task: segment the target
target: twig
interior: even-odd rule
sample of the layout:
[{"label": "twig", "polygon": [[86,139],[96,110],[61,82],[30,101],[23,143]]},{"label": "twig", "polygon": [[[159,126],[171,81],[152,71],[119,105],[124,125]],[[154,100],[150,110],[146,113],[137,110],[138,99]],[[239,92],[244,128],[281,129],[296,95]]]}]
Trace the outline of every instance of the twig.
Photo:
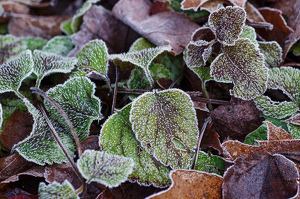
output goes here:
[{"label": "twig", "polygon": [[183,72],[181,72],[178,76],[175,81],[173,81],[171,85],[170,84],[169,89],[173,88],[176,83],[180,78],[183,74]]}]

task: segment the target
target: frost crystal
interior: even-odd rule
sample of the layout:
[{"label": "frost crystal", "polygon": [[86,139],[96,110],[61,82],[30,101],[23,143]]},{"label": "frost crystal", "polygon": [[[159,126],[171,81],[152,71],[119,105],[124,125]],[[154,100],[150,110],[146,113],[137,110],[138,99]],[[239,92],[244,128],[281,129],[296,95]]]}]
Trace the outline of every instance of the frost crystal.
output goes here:
[{"label": "frost crystal", "polygon": [[67,56],[68,54],[75,46],[72,42],[72,41],[71,37],[67,36],[57,36],[55,37],[54,37],[50,40],[47,43],[43,48],[42,51],[51,53],[63,56]]},{"label": "frost crystal", "polygon": [[61,184],[60,184],[54,181],[52,184],[46,185],[44,182],[40,183],[39,188],[39,198],[42,199],[79,199],[79,196],[76,194],[74,189],[70,182],[67,180],[66,180]]},{"label": "frost crystal", "polygon": [[186,48],[184,59],[188,67],[191,68],[205,66],[206,63],[212,52],[212,47],[209,45],[210,43],[206,41],[202,40],[199,40],[195,42],[190,42]]}]

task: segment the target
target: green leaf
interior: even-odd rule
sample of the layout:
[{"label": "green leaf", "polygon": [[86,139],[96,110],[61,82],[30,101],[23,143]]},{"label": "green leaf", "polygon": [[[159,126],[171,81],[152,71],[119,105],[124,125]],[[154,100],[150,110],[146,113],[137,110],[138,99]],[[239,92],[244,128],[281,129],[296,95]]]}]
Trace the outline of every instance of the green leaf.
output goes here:
[{"label": "green leaf", "polygon": [[45,52],[38,50],[34,50],[33,55],[34,66],[33,71],[37,76],[37,82],[36,87],[39,87],[40,83],[40,82],[44,77],[53,73],[69,73],[74,67],[74,66],[77,62],[78,61],[74,58],[69,58],[58,55],[51,53]]},{"label": "green leaf", "polygon": [[270,70],[269,71],[268,88],[277,89],[279,89],[283,91],[283,93],[287,95],[293,102],[297,103],[298,107],[300,104],[300,91],[299,93],[300,87],[300,70],[290,67],[281,67],[279,68],[274,68]]},{"label": "green leaf", "polygon": [[171,46],[160,46],[153,48],[149,48],[138,51],[134,51],[126,53],[120,54],[116,54],[110,55],[109,59],[114,60],[116,65],[118,60],[119,61],[124,62],[129,62],[133,64],[142,68],[145,72],[145,74],[153,88],[154,82],[149,71],[149,67],[153,60],[159,55],[165,51],[171,51]]},{"label": "green leaf", "polygon": [[268,72],[268,68],[264,64],[264,56],[260,52],[258,48],[248,39],[240,39],[235,42],[235,45],[231,46],[224,46],[223,51],[211,64],[211,69],[210,73],[216,80],[225,79],[231,79],[234,85],[233,92],[233,96],[246,100],[250,100],[264,93],[267,87]]},{"label": "green leaf", "polygon": [[290,133],[294,139],[300,139],[300,125],[292,124],[293,123],[288,123],[288,128],[291,133]]},{"label": "green leaf", "polygon": [[158,187],[164,187],[170,184],[170,180],[169,175],[170,169],[163,165],[152,156],[142,147],[140,143],[136,138],[131,126],[129,119],[131,104],[129,104],[121,110],[109,117],[103,125],[101,130],[100,137],[100,144],[105,152],[116,155],[122,155],[129,158],[132,158],[134,162],[133,172],[127,178],[132,182],[137,181],[143,185],[148,185],[152,184]]},{"label": "green leaf", "polygon": [[211,29],[214,33],[219,42],[224,45],[231,45],[235,43],[235,41],[239,39],[239,35],[242,33],[243,27],[245,24],[246,17],[246,13],[243,8],[236,6],[230,7],[232,6],[228,6],[228,7],[219,9],[214,11],[210,14],[208,22]]},{"label": "green leaf", "polygon": [[157,46],[155,45],[147,40],[148,39],[142,38],[140,38],[136,40],[131,46],[129,50],[129,52],[133,52],[142,50],[150,48],[154,48]]},{"label": "green leaf", "polygon": [[67,36],[57,36],[55,37],[54,37],[50,40],[48,42],[43,48],[42,51],[51,53],[63,56],[67,56],[69,53],[75,46],[72,42],[72,41],[71,37]]},{"label": "green leaf", "polygon": [[102,184],[110,188],[119,186],[122,182],[126,181],[129,174],[132,173],[132,169],[134,165],[133,159],[122,156],[109,154],[102,151],[86,150],[85,151],[77,162],[77,166],[80,172],[85,179],[87,179],[87,183],[94,181]]},{"label": "green leaf", "polygon": [[11,35],[3,35],[5,36],[0,35],[0,64],[2,64],[5,62],[9,61],[13,58],[20,54],[21,52],[25,51],[26,47],[25,43],[20,40],[20,39],[15,37]]},{"label": "green leaf", "polygon": [[286,117],[291,115],[297,111],[299,110],[299,108],[297,104],[293,102],[286,102],[288,101],[280,102],[276,102],[272,101],[269,97],[265,96],[258,96],[260,97],[256,97],[254,100],[258,109],[262,111],[265,115],[280,119],[286,118]]},{"label": "green leaf", "polygon": [[256,39],[256,33],[254,28],[250,26],[245,25],[243,28],[243,30],[240,36],[238,37],[241,38],[247,38],[253,43],[254,43],[257,47],[258,43]]},{"label": "green leaf", "polygon": [[[161,64],[163,65],[169,70],[170,74],[170,79],[174,81],[175,81],[182,72],[183,70],[183,56],[178,55],[176,56],[171,55],[173,54],[167,53],[162,59]],[[180,83],[181,78],[176,82]]]},{"label": "green leaf", "polygon": [[[193,107],[193,103],[188,95],[184,92],[178,89],[169,89],[159,92],[147,92],[140,96],[133,102],[131,111],[130,120],[132,124],[132,128],[141,144],[146,150],[166,166],[170,165],[173,168],[188,168],[194,153],[192,148],[196,145],[198,134],[197,120],[195,110]],[[172,139],[177,139],[185,147],[185,151],[176,147]]]},{"label": "green leaf", "polygon": [[[25,97],[23,100],[34,119],[34,123],[32,131],[30,135],[24,140],[18,143],[15,149],[21,156],[27,160],[35,163],[41,165],[57,163],[62,164],[60,163],[68,162],[64,154],[59,146],[55,140],[47,125],[47,124],[39,110],[37,110]],[[73,156],[74,152],[73,152],[76,148],[74,140],[72,136],[61,131],[55,122],[51,121],[57,132],[64,146],[67,150],[71,157]]]},{"label": "green leaf", "polygon": [[62,32],[63,32],[67,35],[72,35],[74,33],[71,26],[72,20],[72,18],[71,18],[69,19],[68,19],[64,21],[60,24],[60,28]]},{"label": "green leaf", "polygon": [[79,10],[78,9],[76,13],[73,17],[71,23],[72,32],[75,33],[79,31],[80,27],[81,24],[83,19],[83,15],[90,9],[93,3],[96,3],[100,1],[101,0],[87,0],[82,6]]},{"label": "green leaf", "polygon": [[195,68],[190,68],[202,81],[205,84],[207,81],[212,80],[215,78],[211,77],[210,72],[210,68],[208,67],[193,67]]},{"label": "green leaf", "polygon": [[291,48],[290,50],[294,52],[292,53],[296,56],[300,56],[300,40],[298,40]]},{"label": "green leaf", "polygon": [[282,49],[279,44],[275,41],[270,41],[272,42],[258,42],[261,53],[265,54],[264,55],[266,65],[270,68],[278,67],[282,60]]},{"label": "green leaf", "polygon": [[79,196],[76,194],[74,189],[70,182],[67,180],[66,180],[61,184],[60,184],[54,181],[52,184],[47,185],[43,182],[42,181],[39,185],[39,198],[42,199],[79,199]]},{"label": "green leaf", "polygon": [[259,143],[255,140],[267,140],[267,136],[268,132],[267,126],[265,123],[263,124],[257,129],[246,136],[245,139],[244,143],[250,145],[260,146],[259,145]]},{"label": "green leaf", "polygon": [[[89,135],[89,129],[91,124],[93,120],[99,120],[103,118],[101,112],[101,100],[94,95],[95,91],[95,84],[91,82],[88,78],[84,77],[78,77],[76,78],[72,78],[67,81],[63,84],[50,89],[47,92],[48,96],[57,102],[67,115],[73,125],[78,136],[81,141]],[[54,121],[60,125],[60,131],[67,133],[72,134],[67,123],[55,107],[54,107],[47,101],[45,101],[45,105]]]},{"label": "green leaf", "polygon": [[37,49],[40,50],[46,45],[47,42],[48,41],[37,37],[34,38],[28,37],[24,38],[20,38],[20,40],[26,43],[27,49],[32,50],[32,51]]},{"label": "green leaf", "polygon": [[197,161],[195,166],[195,170],[208,172],[209,173],[214,173],[218,174],[222,176],[224,172],[225,168],[225,162],[221,157],[212,155],[208,155],[208,154],[202,151],[199,151]]},{"label": "green leaf", "polygon": [[210,44],[212,43],[203,40],[199,40],[195,42],[194,41],[190,41],[190,42],[187,46],[185,51],[184,52],[184,59],[186,63],[189,68],[201,67],[205,66],[208,59],[211,55],[212,51],[212,47]]},{"label": "green leaf", "polygon": [[30,50],[25,50],[27,51],[22,52],[17,58],[5,63],[1,65],[0,66],[0,93],[2,93],[10,91],[18,92],[18,90],[20,87],[23,80],[31,74],[33,70],[33,66],[32,55]]},{"label": "green leaf", "polygon": [[[84,75],[85,74],[93,72],[95,72],[104,77],[108,79],[107,75],[108,67],[108,50],[104,41],[100,40],[92,40],[85,45],[77,55],[76,57],[78,58],[77,69],[78,71],[82,71]],[[84,72],[86,70],[89,72]]]}]

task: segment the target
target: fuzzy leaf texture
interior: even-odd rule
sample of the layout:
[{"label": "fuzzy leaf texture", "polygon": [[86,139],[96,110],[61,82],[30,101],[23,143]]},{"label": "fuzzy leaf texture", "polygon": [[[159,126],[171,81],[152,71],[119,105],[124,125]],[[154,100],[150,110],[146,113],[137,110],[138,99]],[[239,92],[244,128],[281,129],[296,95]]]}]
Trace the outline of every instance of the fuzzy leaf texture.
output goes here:
[{"label": "fuzzy leaf texture", "polygon": [[26,49],[26,45],[23,41],[18,38],[13,36],[14,35],[3,35],[5,36],[0,35],[0,64],[4,64],[3,63],[8,61],[19,54]]},{"label": "fuzzy leaf texture", "polygon": [[20,87],[23,80],[31,74],[33,70],[33,66],[32,55],[30,50],[25,50],[27,51],[22,52],[17,58],[5,63],[1,65],[0,66],[0,93],[11,91],[19,92],[18,91],[19,87]]},{"label": "fuzzy leaf texture", "polygon": [[77,166],[80,172],[85,179],[87,179],[87,183],[94,181],[105,185],[110,188],[119,186],[122,182],[126,181],[127,177],[132,171],[132,167],[134,166],[134,162],[131,158],[127,158],[123,156],[109,154],[102,151],[86,150],[77,162]]},{"label": "fuzzy leaf texture", "polygon": [[[100,40],[92,40],[85,45],[77,55],[76,58],[78,58],[77,69],[81,73],[85,74],[86,73],[95,72],[108,79],[107,75],[108,67],[108,50],[104,41]],[[88,72],[83,72],[86,71]]]},{"label": "fuzzy leaf texture", "polygon": [[74,67],[77,62],[78,61],[74,58],[70,58],[64,57],[63,56],[51,53],[45,52],[38,50],[34,50],[33,54],[33,58],[34,64],[33,71],[37,76],[37,87],[39,87],[40,83],[40,82],[44,77],[53,73],[69,73]]},{"label": "fuzzy leaf texture", "polygon": [[266,65],[270,68],[278,67],[282,60],[282,49],[279,44],[275,41],[271,41],[273,42],[258,42],[261,53],[265,54],[264,55]]},{"label": "fuzzy leaf texture", "polygon": [[27,49],[32,50],[32,51],[37,49],[40,50],[47,44],[47,40],[42,39],[37,37],[36,38],[34,37],[26,37],[24,38],[20,38],[21,41],[25,42],[25,43],[27,47]]},{"label": "fuzzy leaf texture", "polygon": [[184,59],[188,67],[191,68],[205,66],[206,63],[212,52],[212,47],[211,47],[209,42],[202,40],[195,41],[197,42],[192,41],[188,44],[184,53]]},{"label": "fuzzy leaf texture", "polygon": [[231,46],[224,46],[223,51],[211,64],[211,69],[210,73],[217,81],[221,79],[231,79],[234,85],[233,92],[233,96],[246,100],[250,100],[264,93],[267,87],[268,72],[268,68],[264,64],[264,57],[252,42],[248,39],[240,39],[235,42],[235,45]]},{"label": "fuzzy leaf texture", "polygon": [[232,6],[229,6],[225,8],[221,8],[217,10],[212,12],[209,17],[209,25],[214,33],[217,39],[221,44],[226,45],[233,45],[238,38],[239,40],[239,36],[241,33],[245,24],[246,17],[246,13],[243,8],[236,6],[230,7]]},{"label": "fuzzy leaf texture", "polygon": [[72,42],[72,41],[71,37],[67,36],[57,36],[55,37],[54,37],[50,40],[47,43],[43,48],[42,51],[51,53],[63,56],[67,56],[69,53],[75,46]]},{"label": "fuzzy leaf texture", "polygon": [[129,104],[121,110],[109,117],[103,125],[100,135],[100,146],[102,146],[103,151],[115,155],[121,155],[133,159],[134,163],[133,172],[127,178],[132,182],[139,181],[137,182],[143,185],[148,185],[152,184],[158,187],[164,187],[170,183],[169,175],[170,169],[162,164],[158,161],[143,148],[140,143],[136,138],[131,126],[129,119],[131,104]]},{"label": "fuzzy leaf texture", "polygon": [[44,182],[40,183],[39,188],[39,198],[42,199],[79,199],[79,198],[78,194],[77,196],[74,189],[71,183],[67,180],[65,180],[62,184],[56,183],[58,182],[53,182],[52,184],[46,185]]},{"label": "fuzzy leaf texture", "polygon": [[[67,115],[73,125],[78,136],[81,141],[89,135],[89,129],[91,124],[93,120],[99,120],[103,118],[101,112],[101,100],[94,95],[95,91],[95,84],[91,82],[88,78],[84,77],[77,77],[68,80],[63,84],[55,87],[48,90],[47,93],[51,98],[57,102]],[[67,124],[64,119],[55,107],[54,107],[47,101],[45,101],[45,105],[50,113],[51,117],[55,122],[59,124],[61,132],[68,132],[71,136],[71,132]]]},{"label": "fuzzy leaf texture", "polygon": [[196,144],[198,136],[198,131],[197,120],[195,110],[193,107],[193,103],[188,95],[184,92],[178,89],[170,89],[159,92],[148,92],[140,96],[133,102],[130,116],[130,120],[132,124],[132,128],[144,149],[165,165],[174,168],[188,168],[190,164],[190,161],[194,154],[193,149]]}]

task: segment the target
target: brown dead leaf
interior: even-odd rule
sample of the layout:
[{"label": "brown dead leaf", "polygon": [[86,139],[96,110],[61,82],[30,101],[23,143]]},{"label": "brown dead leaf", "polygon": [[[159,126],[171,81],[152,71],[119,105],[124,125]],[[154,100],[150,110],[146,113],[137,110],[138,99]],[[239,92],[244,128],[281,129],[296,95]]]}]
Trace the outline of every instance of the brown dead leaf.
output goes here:
[{"label": "brown dead leaf", "polygon": [[84,151],[89,149],[90,150],[98,150],[100,149],[99,144],[99,136],[93,135],[90,136],[86,138],[82,141],[81,142],[80,144],[82,148],[82,152],[84,152]]},{"label": "brown dead leaf", "polygon": [[156,14],[162,12],[170,11],[172,10],[168,8],[168,7],[170,3],[167,1],[154,1],[151,6],[150,16],[151,15]]},{"label": "brown dead leaf", "polygon": [[198,11],[196,10],[204,3],[210,1],[208,0],[185,0],[181,2],[181,9],[183,10],[194,9],[194,11]]},{"label": "brown dead leaf", "polygon": [[1,133],[1,142],[6,148],[11,149],[14,145],[23,140],[30,134],[32,125],[33,123],[33,119],[31,115],[28,111],[22,112],[21,112],[17,109],[16,109],[7,120],[3,130]]},{"label": "brown dead leaf", "polygon": [[[29,8],[26,6],[22,4],[15,2],[9,1],[5,1],[7,2],[2,2],[0,3],[2,6],[5,13],[9,13],[22,14],[28,14],[29,12]],[[10,17],[1,17],[0,15],[0,23],[6,22],[9,21]]]},{"label": "brown dead leaf", "polygon": [[178,198],[185,199],[198,198],[213,198],[215,199],[222,198],[222,191],[221,186],[222,188],[223,179],[221,176],[214,174],[203,172],[192,170],[173,170],[170,174],[172,181],[172,185],[167,190],[160,192],[148,197],[148,199],[155,199]]},{"label": "brown dead leaf", "polygon": [[210,116],[213,122],[213,127],[220,136],[221,141],[228,137],[242,141],[244,140],[246,135],[258,128],[261,124],[263,119],[260,115],[260,111],[256,107],[253,101],[245,101],[240,99],[232,98],[230,105],[222,105],[212,111],[211,112]]},{"label": "brown dead leaf", "polygon": [[265,121],[266,122],[263,122],[267,124],[268,132],[268,140],[270,141],[274,140],[278,140],[293,139],[293,138],[290,134],[280,127],[278,127],[272,124],[271,122]]},{"label": "brown dead leaf", "polygon": [[9,22],[8,29],[10,34],[11,34],[18,37],[27,36],[34,37],[38,37],[46,39],[50,39],[55,36],[60,35],[61,35],[60,24],[64,21],[71,17],[69,16],[34,16],[27,15],[20,17],[13,17]]},{"label": "brown dead leaf", "polygon": [[215,35],[214,34],[209,27],[202,27],[198,29],[193,33],[192,37],[192,41],[196,41],[201,40],[211,41],[211,40],[215,39]]},{"label": "brown dead leaf", "polygon": [[268,41],[277,41],[279,45],[283,48],[283,51],[282,60],[285,60],[285,58],[289,50],[293,43],[294,42],[290,41],[290,35],[295,31],[288,26],[287,25],[284,19],[281,14],[283,13],[279,10],[266,7],[264,8],[260,8],[259,10],[267,22],[273,24],[273,28],[274,29],[270,30],[259,28],[256,29],[256,32],[261,36]]},{"label": "brown dead leaf", "polygon": [[1,182],[2,183],[6,183],[15,182],[19,180],[19,176],[24,175],[28,175],[36,177],[40,177],[43,178],[44,176],[44,167],[40,166],[35,166],[37,167],[30,168],[30,169],[25,171],[12,176]]},{"label": "brown dead leaf", "polygon": [[288,198],[294,196],[297,192],[297,185],[296,181],[299,176],[298,170],[293,162],[287,159],[283,156],[278,154],[272,155],[266,152],[260,152],[256,151],[249,154],[240,156],[235,160],[235,164],[227,170],[224,176],[223,191],[223,199],[258,198]]},{"label": "brown dead leaf", "polygon": [[298,114],[294,116],[293,117],[286,120],[284,121],[290,123],[297,125],[300,125],[300,114]]},{"label": "brown dead leaf", "polygon": [[113,13],[115,16],[133,29],[151,42],[159,46],[166,45],[171,45],[172,49],[172,52],[176,55],[180,54],[185,48],[185,47],[189,42],[192,34],[199,26],[183,14],[174,12],[161,12],[150,16],[151,2],[148,0],[121,0],[113,7]]},{"label": "brown dead leaf", "polygon": [[84,45],[91,40],[96,39],[102,39],[106,44],[108,48],[108,51],[110,54],[115,53],[121,53],[129,49],[130,45],[140,36],[136,33],[130,28],[114,17],[112,13],[108,10],[101,6],[93,5],[86,13],[83,18],[83,23],[82,23],[80,31],[72,35],[72,42],[76,45],[75,49],[71,52],[70,56],[75,56]]},{"label": "brown dead leaf", "polygon": [[265,19],[264,18],[260,13],[257,8],[252,5],[252,4],[247,1],[244,8],[246,12],[247,16],[247,20],[250,20],[248,21],[256,23],[261,22],[265,22]]},{"label": "brown dead leaf", "polygon": [[204,148],[211,147],[215,149],[221,154],[223,153],[223,148],[222,150],[221,144],[219,140],[219,135],[212,129],[206,129],[203,136],[201,143],[200,148]]}]

